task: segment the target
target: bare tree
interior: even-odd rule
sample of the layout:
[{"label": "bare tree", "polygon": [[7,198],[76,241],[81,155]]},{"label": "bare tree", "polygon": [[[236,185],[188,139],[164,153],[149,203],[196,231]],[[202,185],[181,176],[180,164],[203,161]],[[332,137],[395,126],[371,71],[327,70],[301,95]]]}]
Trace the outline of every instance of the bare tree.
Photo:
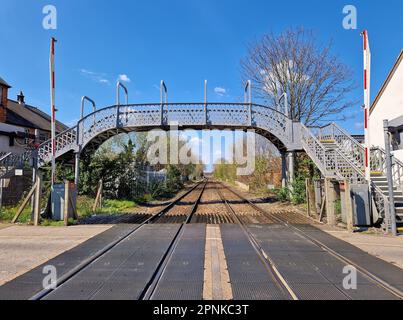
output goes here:
[{"label": "bare tree", "polygon": [[351,106],[352,102],[347,100],[348,94],[355,86],[352,80],[352,73],[348,67],[342,63],[338,57],[331,54],[332,44],[331,42],[323,46],[318,43],[313,32],[302,28],[295,29],[291,28],[278,35],[272,33],[265,35],[259,40],[250,45],[248,55],[241,62],[243,80],[252,79],[255,94],[269,105],[275,105],[282,93],[287,92],[289,100],[289,114],[294,120],[299,120],[308,125],[318,125],[326,121],[346,119],[342,112],[346,108]]}]

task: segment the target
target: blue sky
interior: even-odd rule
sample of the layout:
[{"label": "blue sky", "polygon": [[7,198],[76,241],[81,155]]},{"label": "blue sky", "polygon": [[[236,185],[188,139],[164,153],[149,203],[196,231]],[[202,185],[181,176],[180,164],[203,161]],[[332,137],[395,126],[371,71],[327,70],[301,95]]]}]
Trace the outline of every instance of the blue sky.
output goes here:
[{"label": "blue sky", "polygon": [[[12,85],[10,97],[14,99],[20,88],[25,92],[27,102],[48,112],[49,105],[48,53],[50,36],[58,38],[56,66],[58,119],[70,124],[79,117],[80,96],[85,95],[92,97],[100,107],[113,104],[115,99],[115,83],[119,75],[127,75],[131,103],[159,101],[159,92],[156,88],[162,78],[168,85],[170,101],[183,102],[203,100],[203,79],[209,79],[209,99],[217,101],[237,101],[242,93],[239,61],[245,56],[247,44],[268,31],[280,32],[290,26],[302,26],[316,30],[320,40],[324,42],[334,39],[334,53],[353,69],[357,88],[352,94],[352,99],[362,101],[362,41],[359,33],[365,28],[369,29],[373,61],[372,76],[372,97],[376,94],[403,46],[401,13],[403,9],[403,1],[337,1],[282,1],[194,0],[100,1],[72,0],[66,1],[0,0],[0,75]],[[42,7],[48,4],[56,5],[58,12],[58,30],[52,31],[42,29]],[[352,133],[362,133],[362,116],[360,103],[350,108],[347,112],[352,118],[341,124]],[[343,8],[347,4],[354,4],[358,10],[358,30],[346,30],[342,28]],[[221,88],[225,91],[216,93],[214,88]]]}]

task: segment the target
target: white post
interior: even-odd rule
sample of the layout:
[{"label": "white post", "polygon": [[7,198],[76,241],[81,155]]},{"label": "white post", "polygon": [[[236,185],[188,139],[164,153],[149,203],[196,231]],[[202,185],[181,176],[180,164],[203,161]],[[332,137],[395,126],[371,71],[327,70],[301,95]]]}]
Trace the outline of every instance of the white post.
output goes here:
[{"label": "white post", "polygon": [[363,38],[363,52],[364,74],[364,123],[365,145],[365,173],[366,179],[370,184],[371,178],[370,150],[371,145],[370,144],[369,119],[370,105],[370,83],[371,77],[370,73],[371,69],[371,55],[369,43],[367,30],[364,30],[362,34]]},{"label": "white post", "polygon": [[55,47],[56,39],[52,37],[51,41],[50,54],[50,80],[51,102],[51,132],[52,150],[51,173],[51,179],[52,189],[55,182],[55,173],[56,169],[55,160],[56,154],[55,127],[56,117],[55,96],[55,68],[54,61]]}]

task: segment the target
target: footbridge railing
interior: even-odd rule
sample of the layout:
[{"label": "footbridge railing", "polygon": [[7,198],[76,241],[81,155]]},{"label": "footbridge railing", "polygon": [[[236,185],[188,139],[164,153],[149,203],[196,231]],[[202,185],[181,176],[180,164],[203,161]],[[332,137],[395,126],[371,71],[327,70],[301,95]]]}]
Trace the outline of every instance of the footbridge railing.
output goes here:
[{"label": "footbridge railing", "polygon": [[15,169],[23,168],[25,164],[27,161],[31,162],[32,158],[32,152],[31,150],[27,150],[21,154],[17,154],[9,152],[10,153],[4,152],[0,152],[0,179],[14,174]]},{"label": "footbridge railing", "polygon": [[324,141],[334,141],[334,140],[332,135],[332,140],[330,135],[324,136],[321,128],[308,128],[301,124],[301,139],[302,145],[307,153],[325,177],[338,179],[341,180],[347,180],[352,183],[363,183],[365,180],[364,174],[361,168],[357,166],[355,162],[350,159],[343,149],[338,146],[335,148],[327,148],[323,142]]},{"label": "footbridge railing", "polygon": [[336,124],[332,123],[323,127],[319,128],[318,135],[318,139],[321,141],[332,141],[336,143],[341,152],[348,156],[349,161],[355,164],[356,167],[360,168],[361,172],[365,170],[365,148],[355,139],[343,129]]},{"label": "footbridge railing", "polygon": [[[116,105],[97,110],[78,121],[77,125],[63,132],[56,136],[56,158],[70,151],[78,152],[99,135],[110,130],[118,129],[137,130],[146,130],[154,128],[164,128],[174,125],[181,127],[200,129],[231,129],[235,128],[252,129],[257,128],[268,132],[276,137],[288,148],[295,142],[292,133],[293,122],[287,117],[276,109],[261,105],[246,103],[207,103],[181,103],[163,103],[146,104]],[[40,145],[38,152],[38,163],[40,167],[51,160],[52,150],[51,140]]]}]

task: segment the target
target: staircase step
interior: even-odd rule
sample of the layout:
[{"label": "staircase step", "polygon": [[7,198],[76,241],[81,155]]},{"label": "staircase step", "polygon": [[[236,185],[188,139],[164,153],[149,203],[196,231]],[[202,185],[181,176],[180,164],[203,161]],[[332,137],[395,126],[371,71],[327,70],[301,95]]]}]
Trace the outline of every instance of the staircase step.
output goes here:
[{"label": "staircase step", "polygon": [[378,186],[388,186],[388,181],[386,180],[384,181],[372,181]]},{"label": "staircase step", "polygon": [[371,177],[374,178],[379,178],[379,177],[387,179],[385,178],[387,177],[385,177],[383,172],[379,172],[373,171],[371,173]]},{"label": "staircase step", "polygon": [[395,199],[395,207],[400,209],[401,207],[403,210],[403,202],[397,201]]}]

